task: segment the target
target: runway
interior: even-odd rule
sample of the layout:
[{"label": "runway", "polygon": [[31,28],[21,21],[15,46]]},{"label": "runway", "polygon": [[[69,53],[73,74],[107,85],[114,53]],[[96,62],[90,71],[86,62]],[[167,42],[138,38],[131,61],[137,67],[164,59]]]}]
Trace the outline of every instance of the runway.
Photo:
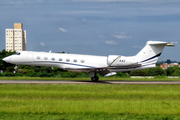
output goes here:
[{"label": "runway", "polygon": [[96,82],[88,81],[81,81],[79,80],[80,81],[75,80],[77,81],[71,80],[73,81],[69,80],[68,81],[64,80],[60,80],[58,81],[50,80],[0,80],[0,84],[180,84],[180,81],[100,81]]}]

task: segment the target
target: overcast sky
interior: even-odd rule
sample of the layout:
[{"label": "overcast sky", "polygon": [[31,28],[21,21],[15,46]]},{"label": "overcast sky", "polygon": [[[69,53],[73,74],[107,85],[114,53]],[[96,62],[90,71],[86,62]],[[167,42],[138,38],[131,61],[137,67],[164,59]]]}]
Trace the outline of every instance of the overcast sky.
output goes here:
[{"label": "overcast sky", "polygon": [[23,23],[23,27],[27,32],[27,51],[43,51],[48,52],[50,49],[53,52],[61,52],[63,51],[71,53],[80,54],[103,55],[120,55],[129,56],[137,54],[149,40],[173,42],[179,42],[175,47],[166,47],[160,57],[160,61],[169,59],[173,60],[180,61],[180,22],[180,1],[176,0],[1,0],[0,5],[0,50],[5,49],[5,28],[14,28],[14,23]]}]

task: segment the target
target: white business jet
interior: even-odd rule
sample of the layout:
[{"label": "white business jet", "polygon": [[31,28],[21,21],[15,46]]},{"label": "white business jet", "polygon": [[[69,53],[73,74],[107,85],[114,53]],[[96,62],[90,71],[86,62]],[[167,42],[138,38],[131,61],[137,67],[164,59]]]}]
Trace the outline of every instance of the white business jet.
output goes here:
[{"label": "white business jet", "polygon": [[91,80],[94,81],[98,81],[99,79],[97,75],[97,73],[98,73],[103,76],[108,76],[115,75],[117,71],[118,72],[122,72],[129,71],[138,70],[156,67],[156,63],[158,60],[158,58],[161,54],[165,46],[174,46],[174,42],[151,41],[150,41],[148,41],[144,48],[136,55],[134,56],[124,56],[118,55],[100,56],[88,55],[74,54],[54,53],[48,52],[38,52],[26,51],[22,51],[10,56],[4,58],[3,61],[7,62],[8,63],[14,64],[16,65],[15,69],[19,65],[28,65],[41,66],[56,67],[67,70],[75,72],[86,72],[90,73]]}]

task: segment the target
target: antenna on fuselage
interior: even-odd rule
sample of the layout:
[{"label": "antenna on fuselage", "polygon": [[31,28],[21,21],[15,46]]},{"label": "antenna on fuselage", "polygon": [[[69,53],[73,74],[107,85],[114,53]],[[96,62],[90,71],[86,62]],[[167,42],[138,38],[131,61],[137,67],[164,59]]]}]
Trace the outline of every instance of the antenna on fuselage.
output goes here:
[{"label": "antenna on fuselage", "polygon": [[50,54],[52,50],[50,50],[49,52]]}]

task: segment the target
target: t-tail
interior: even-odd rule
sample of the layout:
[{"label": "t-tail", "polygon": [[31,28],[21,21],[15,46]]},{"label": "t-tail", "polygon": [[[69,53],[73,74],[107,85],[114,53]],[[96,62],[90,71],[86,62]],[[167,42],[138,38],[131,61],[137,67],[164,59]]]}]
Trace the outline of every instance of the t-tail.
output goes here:
[{"label": "t-tail", "polygon": [[135,56],[138,62],[138,64],[142,64],[141,65],[140,69],[144,69],[149,68],[156,67],[156,62],[157,64],[158,59],[162,52],[165,46],[174,46],[174,43],[176,42],[170,42],[154,41],[149,41],[145,44],[147,45]]}]

